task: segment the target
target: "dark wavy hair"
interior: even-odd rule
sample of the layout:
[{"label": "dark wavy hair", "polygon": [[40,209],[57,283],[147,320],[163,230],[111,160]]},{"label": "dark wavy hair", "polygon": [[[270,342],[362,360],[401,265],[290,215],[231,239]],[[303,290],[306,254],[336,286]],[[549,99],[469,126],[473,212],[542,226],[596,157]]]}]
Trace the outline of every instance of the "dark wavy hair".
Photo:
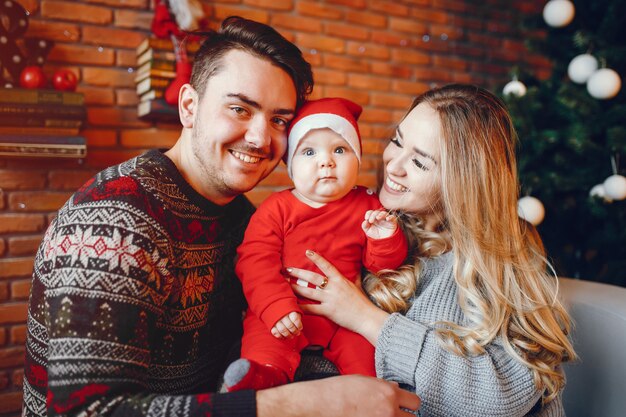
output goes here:
[{"label": "dark wavy hair", "polygon": [[288,73],[292,80],[296,89],[298,107],[304,102],[313,89],[314,82],[310,64],[303,58],[302,53],[294,44],[286,39],[274,29],[267,25],[237,16],[230,16],[223,21],[220,30],[194,34],[205,36],[205,40],[195,55],[190,85],[203,97],[208,79],[220,71],[224,55],[231,50],[236,49],[242,50],[260,58],[268,60]]}]

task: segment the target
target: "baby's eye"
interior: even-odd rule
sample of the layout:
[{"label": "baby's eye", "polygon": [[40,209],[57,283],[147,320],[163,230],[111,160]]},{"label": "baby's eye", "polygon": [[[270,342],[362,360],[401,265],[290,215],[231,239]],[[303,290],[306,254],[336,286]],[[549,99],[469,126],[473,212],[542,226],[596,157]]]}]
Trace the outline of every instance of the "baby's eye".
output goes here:
[{"label": "baby's eye", "polygon": [[312,148],[307,148],[303,150],[302,154],[306,156],[312,156],[316,153],[315,152]]},{"label": "baby's eye", "polygon": [[345,147],[338,147],[335,149],[335,153],[340,154],[342,154],[346,152],[346,151]]}]

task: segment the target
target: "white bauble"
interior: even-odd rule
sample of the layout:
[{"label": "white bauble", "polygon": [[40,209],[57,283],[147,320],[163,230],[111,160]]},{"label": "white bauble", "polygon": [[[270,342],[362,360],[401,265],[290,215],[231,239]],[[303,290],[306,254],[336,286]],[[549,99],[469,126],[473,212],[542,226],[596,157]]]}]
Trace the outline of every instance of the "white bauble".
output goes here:
[{"label": "white bauble", "polygon": [[626,198],[626,177],[616,174],[610,176],[605,180],[603,184],[607,197],[613,200],[622,200]]},{"label": "white bauble", "polygon": [[575,57],[570,63],[568,67],[568,75],[570,79],[574,82],[581,84],[585,83],[598,68],[598,63],[597,59],[593,56],[589,54],[582,54]]},{"label": "white bauble", "polygon": [[587,82],[587,90],[591,96],[597,99],[609,99],[617,95],[621,87],[621,78],[617,72],[608,68],[602,68],[593,73]]},{"label": "white bauble", "polygon": [[541,201],[534,197],[530,196],[526,196],[518,199],[518,216],[524,219],[532,224],[536,226],[542,222],[544,218],[545,214],[545,210],[543,205]]},{"label": "white bauble", "polygon": [[526,86],[521,82],[517,80],[514,80],[509,82],[505,85],[503,89],[503,93],[506,97],[506,95],[510,95],[512,94],[518,97],[524,96],[526,94],[527,90]]},{"label": "white bauble", "polygon": [[612,202],[612,200],[606,195],[606,191],[603,184],[596,184],[590,191],[589,196],[594,197],[600,198],[607,202]]},{"label": "white bauble", "polygon": [[545,6],[543,10],[543,17],[547,24],[553,27],[563,27],[570,23],[574,17],[575,11],[574,5],[568,0],[550,0]]}]

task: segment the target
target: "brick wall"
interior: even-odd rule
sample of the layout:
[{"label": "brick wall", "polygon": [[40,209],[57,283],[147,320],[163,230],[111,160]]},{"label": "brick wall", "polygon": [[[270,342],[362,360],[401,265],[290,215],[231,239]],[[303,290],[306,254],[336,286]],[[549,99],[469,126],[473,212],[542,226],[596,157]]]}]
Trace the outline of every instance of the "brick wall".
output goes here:
[{"label": "brick wall", "polygon": [[[393,122],[399,120],[415,95],[433,86],[453,82],[475,83],[494,90],[499,89],[508,80],[511,67],[525,63],[548,76],[550,63],[524,49],[523,36],[542,36],[538,34],[521,34],[516,28],[517,20],[530,13],[540,13],[544,1],[512,2],[505,0],[407,0],[385,1],[363,0],[235,0],[203,1],[213,28],[227,15],[237,14],[272,25],[301,48],[314,67],[316,85],[313,96],[345,96],[364,106],[360,124],[364,154],[360,183],[374,187],[379,156]],[[175,125],[145,123],[137,119],[132,68],[135,62],[134,48],[148,35],[153,6],[149,0],[18,0],[31,14],[28,35],[51,39],[57,42],[44,69],[49,73],[60,67],[70,68],[80,76],[79,90],[85,94],[88,107],[88,124],[83,133],[88,141],[88,157],[82,160],[24,159],[0,158],[0,416],[19,415],[20,406],[27,302],[34,255],[40,239],[55,212],[76,188],[102,167],[118,163],[152,147],[170,147],[178,137],[179,127]],[[283,165],[248,195],[257,204],[273,191],[290,184]]]}]

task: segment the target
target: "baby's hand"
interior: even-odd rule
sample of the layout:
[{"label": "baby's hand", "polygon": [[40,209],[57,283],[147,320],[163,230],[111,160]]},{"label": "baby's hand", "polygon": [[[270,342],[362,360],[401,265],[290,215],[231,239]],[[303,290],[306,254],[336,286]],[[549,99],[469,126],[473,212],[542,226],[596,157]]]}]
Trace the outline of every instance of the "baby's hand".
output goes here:
[{"label": "baby's hand", "polygon": [[272,335],[279,339],[284,338],[290,338],[299,335],[301,332],[303,327],[300,313],[294,311],[289,313],[279,320],[275,324],[271,330]]},{"label": "baby's hand", "polygon": [[397,217],[384,210],[367,210],[364,220],[362,224],[362,228],[367,236],[373,239],[381,239],[389,237],[393,235],[397,229]]}]

